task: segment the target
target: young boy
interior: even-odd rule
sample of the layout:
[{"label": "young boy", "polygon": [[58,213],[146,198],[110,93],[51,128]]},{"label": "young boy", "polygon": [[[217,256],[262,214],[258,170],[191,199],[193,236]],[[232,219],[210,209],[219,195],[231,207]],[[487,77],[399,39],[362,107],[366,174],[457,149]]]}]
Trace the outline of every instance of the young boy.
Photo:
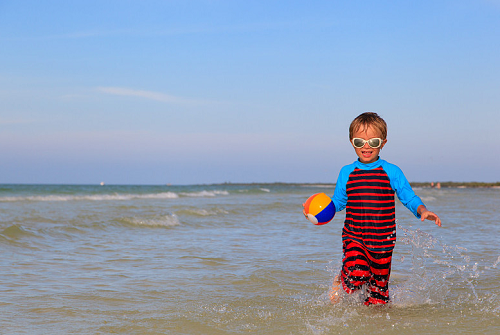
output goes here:
[{"label": "young boy", "polygon": [[349,295],[367,283],[367,297],[364,304],[386,304],[389,300],[388,284],[390,275],[392,254],[396,240],[395,193],[402,203],[417,217],[433,221],[441,227],[441,220],[435,213],[428,211],[419,197],[414,193],[400,168],[379,158],[379,153],[387,142],[387,126],[384,120],[375,113],[366,112],[354,119],[350,126],[349,133],[350,141],[358,157],[357,161],[341,169],[332,200],[337,211],[346,210],[346,216],[342,233],[343,247],[343,261],[341,273],[334,280],[330,298],[334,303],[338,301],[340,286]]}]

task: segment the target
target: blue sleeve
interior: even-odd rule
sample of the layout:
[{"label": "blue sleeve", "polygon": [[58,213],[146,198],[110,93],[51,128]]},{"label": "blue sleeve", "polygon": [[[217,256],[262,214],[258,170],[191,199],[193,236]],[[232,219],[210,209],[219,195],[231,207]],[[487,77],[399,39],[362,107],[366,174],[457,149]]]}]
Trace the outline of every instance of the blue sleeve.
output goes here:
[{"label": "blue sleeve", "polygon": [[406,207],[418,218],[420,218],[420,216],[417,212],[418,207],[424,204],[420,198],[415,194],[401,169],[395,165],[387,163],[384,167],[384,170],[387,172],[390,179],[391,186],[396,193],[398,197],[402,204]]},{"label": "blue sleeve", "polygon": [[347,197],[346,188],[348,179],[350,174],[354,169],[354,165],[351,164],[343,167],[340,172],[337,181],[332,199],[335,206],[337,212],[338,212],[344,209],[347,203]]}]

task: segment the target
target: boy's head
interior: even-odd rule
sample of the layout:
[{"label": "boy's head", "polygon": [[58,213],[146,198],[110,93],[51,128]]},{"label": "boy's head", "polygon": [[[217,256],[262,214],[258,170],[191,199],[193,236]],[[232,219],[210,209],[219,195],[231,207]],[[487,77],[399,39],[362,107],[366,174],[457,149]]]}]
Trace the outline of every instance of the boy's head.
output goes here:
[{"label": "boy's head", "polygon": [[350,141],[354,148],[360,162],[366,164],[372,163],[378,160],[380,150],[381,150],[387,141],[387,126],[385,121],[375,113],[371,112],[365,112],[354,119],[351,124],[349,130]]},{"label": "boy's head", "polygon": [[385,121],[376,113],[372,112],[366,112],[361,114],[353,120],[350,126],[349,131],[349,137],[351,141],[354,137],[354,134],[360,130],[367,129],[370,125],[375,130],[379,132],[379,137],[385,140],[387,136],[387,125]]}]

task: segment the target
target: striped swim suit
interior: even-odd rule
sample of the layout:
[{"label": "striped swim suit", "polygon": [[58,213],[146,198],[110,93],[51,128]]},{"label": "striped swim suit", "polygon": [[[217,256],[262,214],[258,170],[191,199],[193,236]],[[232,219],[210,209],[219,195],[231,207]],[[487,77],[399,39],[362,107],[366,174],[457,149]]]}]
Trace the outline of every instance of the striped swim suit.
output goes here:
[{"label": "striped swim suit", "polygon": [[382,167],[369,170],[364,170],[356,168],[350,173],[346,187],[347,198],[346,211],[346,217],[342,233],[343,247],[343,263],[341,275],[343,289],[348,293],[354,292],[366,284],[368,296],[365,302],[366,305],[387,303],[389,299],[388,283],[390,275],[392,254],[396,239],[395,208],[395,193],[391,186],[389,177]]}]

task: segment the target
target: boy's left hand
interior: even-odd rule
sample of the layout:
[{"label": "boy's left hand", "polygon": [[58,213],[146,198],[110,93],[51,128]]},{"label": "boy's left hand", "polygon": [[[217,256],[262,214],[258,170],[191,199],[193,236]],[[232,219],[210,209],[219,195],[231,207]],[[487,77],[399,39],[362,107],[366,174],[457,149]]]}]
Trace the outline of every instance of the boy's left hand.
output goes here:
[{"label": "boy's left hand", "polygon": [[424,221],[425,219],[433,221],[435,221],[435,224],[441,227],[441,220],[438,216],[437,214],[428,210],[424,207],[421,211],[420,213],[421,217],[421,221]]}]

